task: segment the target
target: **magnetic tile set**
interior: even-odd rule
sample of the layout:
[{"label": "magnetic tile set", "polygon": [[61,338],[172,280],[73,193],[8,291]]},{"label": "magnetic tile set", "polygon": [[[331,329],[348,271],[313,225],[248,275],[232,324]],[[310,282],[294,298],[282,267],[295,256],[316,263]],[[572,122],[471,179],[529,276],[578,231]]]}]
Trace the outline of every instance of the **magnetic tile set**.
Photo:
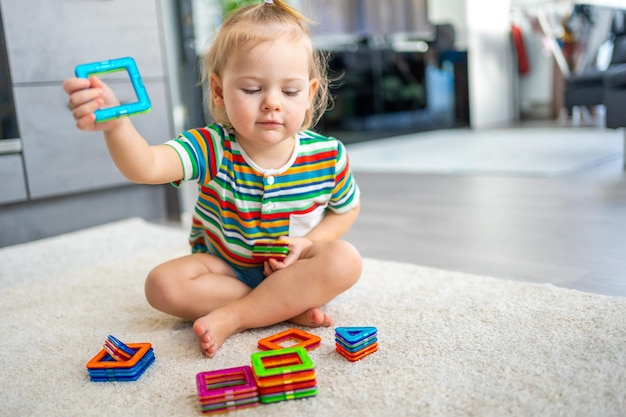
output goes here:
[{"label": "magnetic tile set", "polygon": [[[314,364],[307,351],[320,346],[321,337],[293,328],[257,341],[258,347],[262,351],[251,354],[251,365],[198,373],[196,379],[200,409],[205,414],[214,414],[276,402],[315,396],[318,391]],[[282,347],[287,343],[295,343],[289,347]]]},{"label": "magnetic tile set", "polygon": [[88,374],[91,381],[95,382],[118,381],[133,381],[138,379],[150,365],[154,362],[155,358],[152,347],[150,343],[143,343],[125,344],[110,334],[104,344],[104,348],[87,363]]},{"label": "magnetic tile set", "polygon": [[377,335],[377,329],[374,327],[337,327],[335,334],[335,339],[336,351],[350,361],[354,362],[378,350]]},{"label": "magnetic tile set", "polygon": [[[316,396],[318,391],[316,379],[315,366],[307,352],[321,345],[321,337],[293,328],[257,341],[258,347],[262,351],[251,354],[251,366],[247,366],[197,373],[196,380],[200,408],[203,414],[214,414],[281,401],[311,397]],[[353,349],[355,354],[347,356],[337,348],[338,352],[351,361],[356,361],[377,350],[376,327],[343,327],[336,329],[336,344],[345,343],[347,349]],[[282,347],[291,343],[291,347]]]},{"label": "magnetic tile set", "polygon": [[151,102],[135,61],[132,57],[124,57],[104,61],[94,62],[78,65],[75,69],[75,75],[79,78],[88,78],[92,75],[98,75],[115,72],[126,71],[133,88],[137,97],[137,101],[123,104],[114,107],[98,109],[94,113],[97,122],[102,122],[136,114],[146,113],[151,110]]},{"label": "magnetic tile set", "polygon": [[255,242],[255,244],[253,248],[252,255],[256,260],[260,260],[265,261],[271,259],[283,260],[287,255],[289,250],[288,247],[289,246],[288,242],[280,238],[276,240],[266,239],[261,239]]},{"label": "magnetic tile set", "polygon": [[[251,365],[197,373],[196,383],[200,409],[203,414],[215,414],[282,401],[311,397],[318,394],[315,366],[307,351],[320,347],[321,337],[296,329],[292,328],[257,341],[260,351],[251,354]],[[104,344],[104,348],[87,363],[89,378],[94,382],[117,381],[136,381],[154,361],[155,357],[150,343],[139,343],[125,344],[110,334]],[[376,351],[378,347],[376,327],[337,327],[335,334],[336,350],[347,359],[354,362]]]}]

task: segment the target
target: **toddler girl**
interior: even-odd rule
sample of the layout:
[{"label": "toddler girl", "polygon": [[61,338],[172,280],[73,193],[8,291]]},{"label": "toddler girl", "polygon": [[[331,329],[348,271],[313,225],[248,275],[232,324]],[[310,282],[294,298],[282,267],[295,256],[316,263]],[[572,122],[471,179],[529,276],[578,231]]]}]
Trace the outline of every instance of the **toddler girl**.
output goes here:
[{"label": "toddler girl", "polygon": [[[332,326],[334,321],[319,308],[356,283],[361,273],[361,257],[352,245],[339,239],[355,221],[359,210],[359,190],[350,171],[345,149],[339,141],[306,130],[314,125],[326,107],[328,86],[323,57],[314,51],[307,18],[280,0],[266,2],[239,9],[227,17],[203,59],[203,77],[209,87],[209,107],[215,122],[204,128],[192,129],[161,145],[150,146],[126,117],[96,124],[94,113],[98,108],[119,105],[110,88],[97,77],[67,79],[64,84],[78,129],[103,131],[110,154],[119,170],[132,182],[152,184],[197,181],[199,194],[194,211],[190,239],[192,254],[157,265],[148,275],[145,285],[146,300],[156,309],[194,322],[193,329],[204,355],[211,358],[227,337],[246,329],[268,326],[287,320],[302,326]],[[288,255],[282,260],[259,261],[251,254],[256,240],[279,238],[288,242]]]}]

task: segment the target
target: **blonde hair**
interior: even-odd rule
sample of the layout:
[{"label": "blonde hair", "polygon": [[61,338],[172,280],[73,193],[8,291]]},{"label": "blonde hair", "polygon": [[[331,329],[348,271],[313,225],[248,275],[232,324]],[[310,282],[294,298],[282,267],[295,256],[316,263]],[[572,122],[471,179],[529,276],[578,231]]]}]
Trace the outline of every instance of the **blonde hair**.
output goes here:
[{"label": "blonde hair", "polygon": [[[317,123],[330,104],[330,97],[328,89],[329,81],[326,73],[327,55],[314,50],[309,27],[312,21],[288,5],[282,0],[274,0],[273,3],[263,3],[240,8],[234,11],[225,18],[216,36],[207,51],[201,59],[202,75],[202,83],[208,87],[212,72],[222,78],[222,72],[229,57],[236,48],[253,47],[281,36],[289,34],[291,39],[305,39],[310,46],[310,55],[309,78],[318,80],[318,89],[309,109],[307,109],[301,130],[309,129]],[[209,94],[208,103],[208,108],[215,121],[229,128],[233,128],[223,107],[217,105]]]}]

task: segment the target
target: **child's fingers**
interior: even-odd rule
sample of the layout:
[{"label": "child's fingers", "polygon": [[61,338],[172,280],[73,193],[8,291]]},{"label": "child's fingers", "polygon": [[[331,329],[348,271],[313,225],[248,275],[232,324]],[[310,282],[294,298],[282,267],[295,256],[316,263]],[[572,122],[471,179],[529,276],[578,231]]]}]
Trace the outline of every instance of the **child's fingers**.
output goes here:
[{"label": "child's fingers", "polygon": [[94,75],[90,75],[92,76],[89,76],[88,80],[91,86],[95,88],[104,88],[106,84],[98,77]]},{"label": "child's fingers", "polygon": [[96,97],[96,98],[91,100],[74,105],[71,99],[69,105],[72,110],[73,117],[77,120],[89,115],[93,115],[95,111],[101,107],[103,103],[102,99]]},{"label": "child's fingers", "polygon": [[83,130],[92,131],[107,131],[114,128],[120,124],[123,119],[117,119],[101,122],[96,122],[96,118],[94,112],[88,112],[83,116],[76,118],[76,125],[79,129]]},{"label": "child's fingers", "polygon": [[101,97],[103,100],[105,91],[109,91],[104,83],[96,77],[90,77],[89,79],[79,78],[71,78],[64,81],[62,85],[69,98],[68,106],[72,111],[86,103]]},{"label": "child's fingers", "polygon": [[90,84],[89,80],[82,78],[69,78],[62,83],[62,86],[65,92],[71,95],[75,92],[81,90],[88,88]]},{"label": "child's fingers", "polygon": [[[69,108],[74,112],[74,117],[80,117],[85,114],[80,113],[82,112],[89,111],[93,112],[103,105],[102,94],[102,89],[85,89],[72,93],[69,97]],[[78,109],[78,114],[75,113]]]},{"label": "child's fingers", "polygon": [[120,104],[113,90],[104,82],[100,78],[96,76],[90,76],[89,79],[92,88],[98,91],[100,91],[106,107],[118,106]]},{"label": "child's fingers", "polygon": [[95,111],[101,108],[116,105],[117,102],[111,90],[97,77],[93,76],[88,79],[82,78],[72,78],[68,79],[63,82],[63,89],[69,94],[68,105],[76,122],[77,129],[90,131],[97,130],[104,131],[114,126],[116,121],[112,121],[101,123],[96,123]]},{"label": "child's fingers", "polygon": [[287,259],[286,257],[284,261],[280,261],[276,259],[272,258],[268,260],[268,261],[273,271],[275,271],[283,269],[287,267],[288,266]]},{"label": "child's fingers", "polygon": [[78,129],[83,130],[89,131],[94,130],[98,130],[96,126],[97,126],[95,122],[95,115],[92,113],[80,118],[76,118],[76,125]]}]

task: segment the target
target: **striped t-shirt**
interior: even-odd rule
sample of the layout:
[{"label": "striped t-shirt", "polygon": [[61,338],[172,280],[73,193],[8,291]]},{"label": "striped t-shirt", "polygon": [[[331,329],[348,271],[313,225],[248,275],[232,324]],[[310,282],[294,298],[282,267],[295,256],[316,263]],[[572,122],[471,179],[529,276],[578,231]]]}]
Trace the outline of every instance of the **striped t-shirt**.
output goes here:
[{"label": "striped t-shirt", "polygon": [[198,198],[193,215],[190,242],[193,252],[205,252],[219,256],[232,266],[239,269],[259,265],[259,261],[252,259],[252,249],[256,240],[289,236],[304,236],[321,221],[327,209],[337,213],[346,213],[357,206],[360,193],[349,167],[345,147],[337,140],[309,131],[297,133],[293,155],[283,167],[271,170],[262,169],[254,163],[236,141],[235,136],[218,124],[212,124],[205,128],[195,129],[184,132],[166,144],[174,148],[180,157],[184,170],[182,181],[194,180],[198,182]]}]

